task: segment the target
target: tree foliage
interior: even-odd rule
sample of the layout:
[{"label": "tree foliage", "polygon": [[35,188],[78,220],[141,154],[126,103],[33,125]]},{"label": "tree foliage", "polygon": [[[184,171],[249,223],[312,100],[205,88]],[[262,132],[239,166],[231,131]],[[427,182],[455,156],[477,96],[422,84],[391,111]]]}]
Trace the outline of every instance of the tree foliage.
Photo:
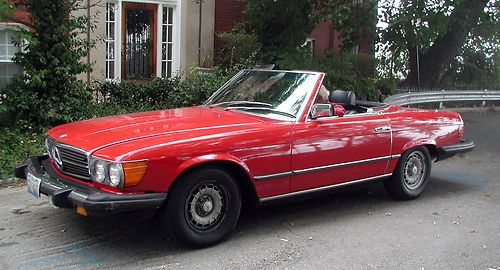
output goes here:
[{"label": "tree foliage", "polygon": [[262,45],[262,55],[265,62],[271,63],[275,62],[280,53],[295,49],[304,43],[308,34],[310,34],[317,22],[317,18],[313,13],[313,6],[314,0],[248,0],[244,16],[243,23],[247,31],[255,34]]},{"label": "tree foliage", "polygon": [[[475,50],[491,55],[498,51],[499,44],[498,40],[499,32],[498,2],[494,0],[419,0],[415,1],[409,0],[402,0],[398,5],[394,0],[382,1],[381,10],[381,20],[387,24],[386,28],[381,29],[380,33],[382,44],[383,57],[390,57],[384,60],[383,70],[388,73],[401,74],[406,77],[404,84],[415,86],[419,84],[426,87],[438,87],[447,69],[460,53],[465,52],[464,47],[471,46],[476,42]],[[491,47],[489,51],[485,51],[486,45]]]},{"label": "tree foliage", "polygon": [[255,33],[262,44],[264,60],[270,62],[274,62],[280,54],[295,50],[305,42],[306,38],[313,30],[317,23],[324,21],[330,21],[339,33],[342,41],[341,50],[347,51],[360,44],[361,41],[374,42],[376,37],[375,26],[377,19],[377,0],[354,1],[350,0],[248,0],[243,22],[247,31]]},{"label": "tree foliage", "polygon": [[325,19],[332,23],[339,32],[340,39],[342,40],[341,49],[344,51],[348,51],[358,45],[363,41],[368,42],[374,42],[376,38],[377,8],[378,0],[372,0],[355,1],[351,0],[321,0],[316,2],[315,12],[320,19]]},{"label": "tree foliage", "polygon": [[48,126],[73,120],[82,114],[80,103],[90,99],[90,94],[86,87],[77,79],[77,75],[91,69],[90,65],[81,61],[87,54],[89,46],[93,44],[87,40],[84,34],[87,30],[89,18],[82,16],[75,16],[75,11],[79,8],[77,0],[21,0],[16,3],[22,6],[30,13],[31,29],[20,29],[16,31],[19,37],[24,40],[22,52],[16,54],[13,60],[23,68],[23,75],[14,79],[12,83],[2,90],[0,113],[13,122],[18,121],[25,121],[37,126]]},{"label": "tree foliage", "polygon": [[223,68],[232,67],[240,63],[244,63],[250,59],[256,60],[260,57],[261,45],[256,35],[247,33],[240,31],[235,31],[231,32],[225,32],[217,34],[217,49],[214,54],[214,61],[215,65]]},{"label": "tree foliage", "polygon": [[448,69],[445,73],[441,82],[441,86],[446,88],[461,89],[476,89],[480,88],[493,89],[497,89],[500,85],[500,55],[498,52],[491,55],[485,53],[481,50],[477,50],[470,46],[464,46],[459,54],[459,56],[454,59]]},{"label": "tree foliage", "polygon": [[[278,64],[279,68],[288,69],[297,69],[320,70],[327,73],[325,84],[332,89],[347,89],[356,91],[360,98],[375,100],[379,100],[382,94],[386,94],[392,90],[391,84],[374,79],[374,55],[355,55],[347,52],[362,41],[374,41],[377,9],[377,1],[373,0],[356,1],[348,0],[248,0],[243,23],[246,30],[255,34],[262,45],[262,54],[265,62]],[[314,28],[320,21],[328,21],[335,25],[335,29],[339,32],[342,40],[342,50],[341,54],[328,53],[316,58],[311,55],[310,51],[300,48]],[[378,87],[379,83],[384,87]]]},{"label": "tree foliage", "polygon": [[0,0],[0,21],[3,21],[8,19],[11,18],[14,12],[15,8],[15,4],[10,1],[6,0]]}]

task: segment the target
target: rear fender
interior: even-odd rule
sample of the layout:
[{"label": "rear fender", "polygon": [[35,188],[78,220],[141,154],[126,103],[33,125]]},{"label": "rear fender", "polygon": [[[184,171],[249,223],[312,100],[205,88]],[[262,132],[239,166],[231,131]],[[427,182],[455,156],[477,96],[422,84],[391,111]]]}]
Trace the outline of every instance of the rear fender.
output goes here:
[{"label": "rear fender", "polygon": [[418,140],[410,141],[403,146],[402,152],[404,152],[412,148],[423,145],[431,145],[436,146],[436,141],[433,139],[420,139]]}]

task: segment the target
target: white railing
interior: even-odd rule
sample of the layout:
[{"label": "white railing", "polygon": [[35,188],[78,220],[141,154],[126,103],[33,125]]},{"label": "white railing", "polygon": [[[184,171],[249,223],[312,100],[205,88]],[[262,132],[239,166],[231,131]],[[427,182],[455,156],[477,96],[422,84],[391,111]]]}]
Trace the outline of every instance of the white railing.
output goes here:
[{"label": "white railing", "polygon": [[482,101],[483,107],[486,103],[486,101],[500,101],[500,90],[443,90],[439,91],[412,92],[396,94],[388,97],[383,102],[402,106],[429,103],[439,103],[439,108],[443,107],[443,103],[448,102]]}]

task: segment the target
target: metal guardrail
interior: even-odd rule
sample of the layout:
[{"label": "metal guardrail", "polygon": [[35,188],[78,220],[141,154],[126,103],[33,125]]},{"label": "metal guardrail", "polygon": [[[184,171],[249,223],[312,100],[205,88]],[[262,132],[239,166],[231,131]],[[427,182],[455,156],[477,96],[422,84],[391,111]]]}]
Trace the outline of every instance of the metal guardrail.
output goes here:
[{"label": "metal guardrail", "polygon": [[442,108],[442,104],[445,102],[476,101],[482,101],[484,106],[487,101],[500,101],[500,90],[444,90],[440,91],[416,92],[401,93],[389,96],[383,102],[402,106],[418,104],[429,103],[439,103],[439,107]]}]

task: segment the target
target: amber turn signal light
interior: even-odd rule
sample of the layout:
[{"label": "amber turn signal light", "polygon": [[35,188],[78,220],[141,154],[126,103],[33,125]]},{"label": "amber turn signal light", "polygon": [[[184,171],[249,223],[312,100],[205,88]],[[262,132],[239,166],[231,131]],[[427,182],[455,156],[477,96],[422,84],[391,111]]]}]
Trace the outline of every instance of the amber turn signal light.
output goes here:
[{"label": "amber turn signal light", "polygon": [[124,187],[129,187],[137,185],[142,179],[146,171],[147,167],[147,161],[141,161],[137,162],[123,163],[122,165],[124,176]]},{"label": "amber turn signal light", "polygon": [[76,212],[81,215],[84,216],[88,216],[88,214],[86,210],[86,209],[80,206],[76,206]]}]

